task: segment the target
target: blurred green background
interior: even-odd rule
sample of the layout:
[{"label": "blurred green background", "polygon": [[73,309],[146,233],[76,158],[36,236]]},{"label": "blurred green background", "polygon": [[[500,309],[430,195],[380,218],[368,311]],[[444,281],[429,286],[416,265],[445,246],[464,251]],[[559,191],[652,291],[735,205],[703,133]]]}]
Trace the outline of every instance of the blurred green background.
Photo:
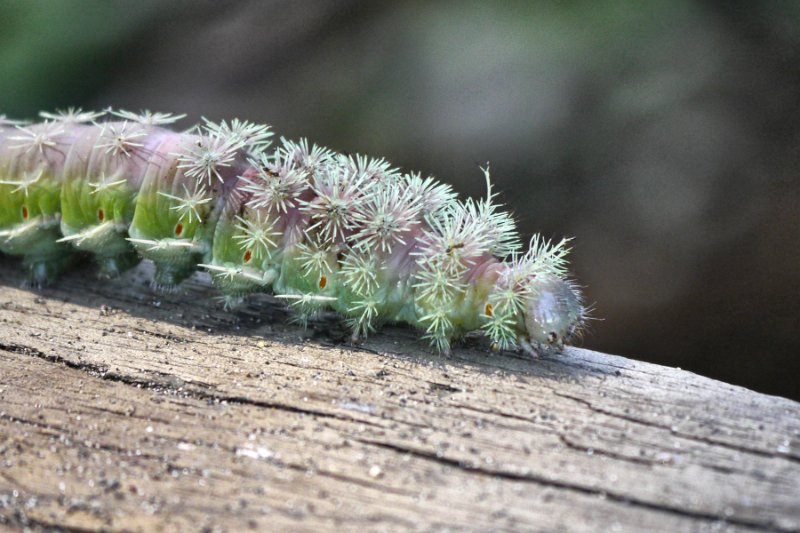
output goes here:
[{"label": "blurred green background", "polygon": [[418,1],[210,1],[1,1],[0,6],[0,114],[33,119],[38,111],[73,106],[100,108],[108,106],[187,113],[190,121],[238,117],[272,124],[280,135],[308,138],[341,151],[383,155],[402,167],[436,175],[466,195],[483,195],[484,182],[477,164],[491,161],[494,180],[525,235],[574,236],[573,268],[600,318],[583,344],[587,347],[679,367],[758,390],[800,399],[800,314],[796,300],[800,294],[800,1],[753,2],[576,0],[564,2]]}]

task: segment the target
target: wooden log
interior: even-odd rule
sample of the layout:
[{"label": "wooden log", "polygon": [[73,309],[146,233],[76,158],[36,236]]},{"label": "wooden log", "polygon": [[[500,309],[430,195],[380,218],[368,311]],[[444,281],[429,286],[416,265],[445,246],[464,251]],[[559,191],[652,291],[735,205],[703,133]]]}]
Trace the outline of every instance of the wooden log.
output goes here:
[{"label": "wooden log", "polygon": [[0,527],[66,531],[417,530],[677,531],[717,529],[791,531],[800,529],[800,405],[674,369],[575,348],[534,361],[514,353],[491,354],[482,340],[470,338],[447,359],[433,354],[413,330],[390,327],[356,348],[343,343],[345,329],[334,315],[325,315],[306,330],[288,323],[289,315],[275,300],[257,295],[236,311],[223,311],[207,279],[199,274],[171,295],[153,294],[147,286],[147,264],[113,282],[98,281],[87,268],[70,273],[55,287],[39,292],[17,288],[22,278],[20,265],[4,258],[0,262]]}]

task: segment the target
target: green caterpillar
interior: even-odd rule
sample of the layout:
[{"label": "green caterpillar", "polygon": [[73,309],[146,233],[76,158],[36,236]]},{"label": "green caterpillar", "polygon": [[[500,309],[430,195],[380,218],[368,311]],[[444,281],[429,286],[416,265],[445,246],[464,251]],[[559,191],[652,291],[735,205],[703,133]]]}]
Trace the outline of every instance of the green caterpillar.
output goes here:
[{"label": "green caterpillar", "polygon": [[154,287],[169,290],[199,268],[207,269],[229,304],[253,292],[271,292],[291,303],[301,320],[325,307],[344,315],[356,341],[386,322],[405,322],[419,329],[441,351],[448,354],[452,341],[472,330],[483,330],[496,349],[520,348],[532,354],[563,345],[581,333],[588,316],[579,291],[566,276],[567,240],[553,244],[536,235],[524,252],[512,218],[497,206],[486,168],[487,198],[461,201],[449,186],[415,173],[403,173],[384,160],[339,154],[315,145],[283,139],[272,149],[270,127],[237,120],[216,124],[209,121],[184,133],[166,128],[180,117],[162,113],[84,112],[78,109],[54,114],[42,113],[43,122],[26,124],[0,117],[0,252],[23,257],[31,285],[50,283],[81,253],[93,256],[104,276],[115,277],[145,258],[155,263]]}]

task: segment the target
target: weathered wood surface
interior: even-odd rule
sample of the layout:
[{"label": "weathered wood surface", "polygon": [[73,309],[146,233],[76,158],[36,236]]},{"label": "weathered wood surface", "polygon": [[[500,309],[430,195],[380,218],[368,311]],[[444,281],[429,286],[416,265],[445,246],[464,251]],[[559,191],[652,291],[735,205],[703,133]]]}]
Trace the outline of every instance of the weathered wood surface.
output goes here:
[{"label": "weathered wood surface", "polygon": [[17,288],[22,277],[18,264],[0,259],[0,527],[82,531],[269,530],[533,530],[614,531],[759,530],[792,531],[800,530],[800,404],[707,379],[687,372],[578,349],[533,361],[514,354],[490,354],[482,341],[471,341],[447,359],[431,354],[411,329],[391,328],[356,349],[339,342],[345,332],[335,317],[324,318],[306,332],[287,323],[288,314],[267,297],[257,297],[235,312],[225,312],[213,301],[214,289],[199,275],[170,296],[154,295],[146,286],[147,265],[114,282],[95,281],[87,268],[68,275],[57,287],[39,292]]}]

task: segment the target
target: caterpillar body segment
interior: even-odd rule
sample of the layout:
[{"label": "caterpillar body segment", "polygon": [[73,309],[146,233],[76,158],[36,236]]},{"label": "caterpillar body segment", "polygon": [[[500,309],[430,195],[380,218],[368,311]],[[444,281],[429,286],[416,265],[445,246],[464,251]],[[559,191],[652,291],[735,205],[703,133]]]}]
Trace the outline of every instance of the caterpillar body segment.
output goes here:
[{"label": "caterpillar body segment", "polygon": [[78,137],[87,130],[84,126],[67,127],[60,123],[46,121],[39,124],[30,125],[12,124],[3,118],[0,122],[0,217],[0,252],[22,256],[29,273],[29,279],[32,284],[40,285],[55,277],[72,263],[72,247],[60,241],[61,199],[63,172],[68,153]]},{"label": "caterpillar body segment", "polygon": [[238,120],[216,124],[209,121],[185,133],[167,128],[178,116],[109,111],[105,122],[98,113],[71,112],[43,115],[45,121],[27,126],[0,117],[0,252],[22,256],[32,282],[39,285],[54,279],[79,252],[95,257],[104,276],[116,276],[145,257],[155,264],[154,286],[170,289],[199,268],[205,268],[229,304],[253,292],[270,292],[292,305],[301,321],[320,309],[331,308],[345,317],[356,340],[388,322],[405,322],[416,328],[442,352],[448,352],[452,341],[472,330],[482,330],[497,349],[519,348],[531,352],[566,343],[582,331],[587,316],[578,289],[566,276],[567,239],[555,244],[535,236],[524,251],[511,217],[498,208],[486,168],[487,198],[460,201],[448,185],[397,169],[384,160],[338,154],[315,145],[283,139],[270,150],[270,128]]},{"label": "caterpillar body segment", "polygon": [[141,125],[124,122],[109,122],[100,127],[87,128],[71,148],[64,169],[61,196],[61,242],[68,242],[76,249],[93,255],[98,262],[103,276],[114,277],[138,263],[139,256],[127,240],[128,229],[132,221],[136,205],[136,198],[141,187],[143,171],[148,161],[144,154],[152,153],[152,147],[163,133],[156,131],[148,131]]}]

